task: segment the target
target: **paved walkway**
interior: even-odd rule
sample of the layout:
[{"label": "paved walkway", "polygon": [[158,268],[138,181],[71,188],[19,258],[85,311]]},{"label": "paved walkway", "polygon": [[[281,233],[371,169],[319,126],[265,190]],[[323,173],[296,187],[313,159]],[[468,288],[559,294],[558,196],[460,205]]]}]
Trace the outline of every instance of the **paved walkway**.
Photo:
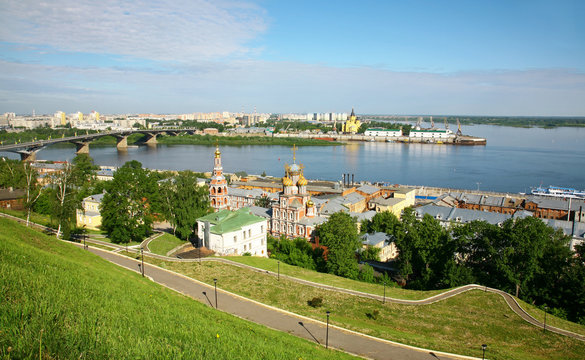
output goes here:
[{"label": "paved walkway", "polygon": [[[380,301],[385,301],[391,303],[410,305],[425,305],[444,300],[470,290],[482,290],[488,292],[495,293],[503,297],[505,301],[513,312],[529,323],[540,328],[544,328],[544,324],[527,313],[519,304],[513,296],[501,290],[480,285],[475,284],[471,284],[452,289],[431,297],[419,300],[409,300],[386,297],[379,295],[331,286],[289,276],[280,274],[280,277],[306,285],[333,291],[336,291]],[[186,262],[209,261],[221,262],[236,266],[271,275],[277,277],[277,273],[243,264],[221,258],[184,259],[180,259],[148,253],[144,255],[167,261]],[[585,341],[585,336],[566,330],[549,325],[546,325],[546,330],[582,341]]]},{"label": "paved walkway", "polygon": [[[265,325],[269,327],[284,331],[322,343],[321,339],[306,326],[310,324],[317,329],[325,327],[323,323],[262,304],[218,289],[228,300],[226,309],[238,309],[242,307],[241,311],[227,311],[233,314]],[[336,327],[330,325],[330,335],[334,331],[339,334],[339,339],[345,339],[353,343],[356,337],[362,339],[356,343],[366,346],[373,345],[368,343],[362,344],[366,339],[379,345],[372,346],[372,352],[360,352],[359,347],[353,350],[342,346],[352,345],[343,341],[336,343],[330,342],[331,346],[356,354],[371,358],[389,358],[381,348],[389,346],[399,359],[426,359],[432,353],[428,350],[423,350],[353,332]],[[193,279],[148,264],[149,275],[155,281],[175,290],[202,301],[213,305],[214,301],[210,296],[209,286]],[[386,297],[384,301],[403,304],[418,305],[429,304],[446,299],[472,289],[477,289],[487,291],[501,295],[513,312],[532,325],[543,328],[544,324],[534,318],[525,311],[510,294],[497,289],[472,284],[450,290],[422,300],[405,300]],[[321,284],[280,274],[281,277],[307,285],[383,301],[382,296]],[[178,259],[145,252],[145,256],[150,256],[162,260],[184,262],[209,261],[218,261],[272,275],[277,277],[276,273],[220,258],[186,259]],[[91,248],[91,251],[102,257],[119,265],[138,272],[137,261],[108,251]],[[585,336],[562,329],[547,325],[547,330],[585,342]],[[93,239],[87,239],[90,242],[115,248],[114,252],[123,251],[126,247]],[[434,352],[432,358],[451,358],[467,358],[463,356]],[[262,318],[267,308],[272,315],[268,317],[266,322],[257,321]],[[188,283],[197,284],[198,288],[194,294],[190,289]],[[274,312],[289,318],[281,323],[278,316]],[[53,230],[34,223],[37,228],[47,231]],[[183,285],[176,287],[170,286],[177,282]],[[22,220],[8,215],[7,217],[23,222]],[[296,319],[296,325],[291,323],[291,318]],[[207,297],[203,296],[203,291],[207,292]],[[287,325],[282,328],[279,324]],[[297,327],[303,328],[301,332]]]},{"label": "paved walkway", "polygon": [[[217,306],[220,310],[271,328],[285,332],[325,345],[326,341],[326,315],[323,313],[323,321],[318,321],[278,309],[228,292],[217,288]],[[403,359],[407,360],[454,359],[476,359],[476,358],[421,349],[361,334],[330,325],[329,330],[329,346],[353,354],[372,359]],[[153,281],[193,298],[215,308],[215,294],[214,287],[185,276],[145,263],[145,274]],[[91,247],[89,251],[113,263],[137,272],[139,261],[107,251]]]}]

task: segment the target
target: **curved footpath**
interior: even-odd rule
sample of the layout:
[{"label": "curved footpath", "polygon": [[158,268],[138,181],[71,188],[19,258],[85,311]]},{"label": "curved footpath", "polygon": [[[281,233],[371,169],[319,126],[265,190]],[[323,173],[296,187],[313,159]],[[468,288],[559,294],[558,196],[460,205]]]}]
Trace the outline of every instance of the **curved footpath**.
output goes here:
[{"label": "curved footpath", "polygon": [[[510,309],[524,320],[537,327],[544,328],[544,324],[526,312],[520,305],[513,296],[501,290],[475,284],[470,284],[443,292],[425,299],[417,300],[410,300],[385,297],[385,302],[408,305],[425,305],[444,300],[470,290],[481,290],[498,294],[503,297]],[[306,285],[324,289],[372,299],[383,302],[384,296],[331,286],[293,277],[286,275],[280,274],[280,277]],[[147,252],[144,255],[165,261],[186,262],[211,261],[221,262],[232,265],[271,275],[277,277],[277,273],[221,258],[181,259],[169,257]],[[547,325],[546,330],[582,341],[585,341],[585,336],[566,330],[549,325]],[[99,242],[103,245],[118,247],[110,243]]]},{"label": "curved footpath", "polygon": [[[217,288],[217,309],[262,325],[313,341],[324,346],[326,342],[326,330],[325,315],[323,321],[319,321],[279,309]],[[412,360],[445,359],[477,359],[477,358],[418,348],[362,334],[329,324],[328,343],[330,347],[363,357],[374,359],[401,359]],[[145,275],[153,281],[211,306],[215,308],[215,298],[214,287],[180,274],[146,263],[144,267]],[[115,253],[89,246],[89,251],[115,264],[138,273],[140,261]],[[82,247],[82,244],[74,244]]]},{"label": "curved footpath", "polygon": [[[218,308],[240,317],[323,344],[323,330],[325,323],[279,309],[218,289],[223,294],[221,303],[226,305]],[[470,357],[427,350],[372,337],[335,326],[329,324],[330,342],[331,346],[357,355],[376,359],[389,358],[412,359],[436,359],[439,354],[443,358],[456,358],[475,359]],[[186,295],[214,306],[213,287],[180,274],[148,264],[147,275],[154,281]],[[492,292],[502,296],[512,311],[532,325],[543,328],[543,324],[527,313],[511,295],[503,291],[478,285],[472,284],[450,290],[422,300],[407,300],[385,297],[386,301],[400,304],[419,305],[431,304],[457,295],[466,291],[476,289]],[[306,285],[382,301],[382,296],[317,283],[280,274],[281,277]],[[276,273],[220,258],[180,259],[145,252],[145,255],[162,260],[182,262],[217,261],[276,276]],[[112,252],[91,247],[91,251],[102,258],[134,271],[138,271],[138,261]],[[546,329],[553,332],[585,342],[585,336],[548,325]],[[126,249],[126,247],[90,238],[88,242],[110,247],[116,252]],[[52,232],[55,230],[36,224],[32,225],[46,232]],[[0,214],[20,222],[25,221],[6,214]],[[154,236],[147,240],[153,240]]]}]

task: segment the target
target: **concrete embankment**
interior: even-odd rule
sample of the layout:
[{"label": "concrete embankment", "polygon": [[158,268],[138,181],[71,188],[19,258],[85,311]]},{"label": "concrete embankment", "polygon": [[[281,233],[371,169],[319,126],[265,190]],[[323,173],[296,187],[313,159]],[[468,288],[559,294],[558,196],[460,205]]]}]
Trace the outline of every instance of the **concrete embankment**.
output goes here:
[{"label": "concrete embankment", "polygon": [[[447,138],[411,138],[407,136],[391,137],[381,137],[367,136],[359,134],[329,134],[325,135],[321,134],[303,133],[279,133],[271,135],[274,137],[287,138],[320,139],[325,139],[333,141],[343,141],[374,142],[390,142],[413,143],[445,144],[456,145],[486,145],[486,139],[477,137],[467,136],[454,136]],[[264,136],[268,136],[270,135],[258,134],[251,134],[249,135]]]}]

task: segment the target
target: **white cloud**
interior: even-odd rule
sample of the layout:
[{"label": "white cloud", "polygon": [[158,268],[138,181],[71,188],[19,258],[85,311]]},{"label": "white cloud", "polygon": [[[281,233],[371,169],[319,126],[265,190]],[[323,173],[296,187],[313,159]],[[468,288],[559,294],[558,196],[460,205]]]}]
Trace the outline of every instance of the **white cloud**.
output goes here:
[{"label": "white cloud", "polygon": [[47,45],[61,51],[119,54],[148,59],[187,62],[197,59],[206,59],[245,54],[250,51],[245,44],[265,30],[264,11],[253,4],[214,0],[147,0],[129,1],[107,0],[59,0],[43,2],[24,0],[3,0],[0,4],[0,40],[14,43]]},{"label": "white cloud", "polygon": [[50,113],[59,109],[67,111],[89,111],[95,109],[105,113],[130,112],[178,113],[200,111],[240,111],[242,104],[249,112],[256,105],[259,112],[302,112],[349,111],[353,105],[359,113],[408,114],[531,115],[585,116],[585,74],[567,69],[537,69],[525,71],[468,72],[444,74],[413,72],[395,72],[382,69],[361,67],[341,68],[306,64],[242,60],[227,63],[210,61],[154,72],[126,69],[87,67],[68,67],[0,62],[0,111],[29,112],[33,106],[40,112]]}]

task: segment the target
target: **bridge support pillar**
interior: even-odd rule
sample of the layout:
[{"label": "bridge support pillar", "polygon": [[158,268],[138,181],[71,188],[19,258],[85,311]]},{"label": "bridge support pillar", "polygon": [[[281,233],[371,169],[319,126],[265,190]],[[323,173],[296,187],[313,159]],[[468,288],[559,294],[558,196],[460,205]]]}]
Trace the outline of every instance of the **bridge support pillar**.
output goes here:
[{"label": "bridge support pillar", "polygon": [[128,149],[127,136],[119,136],[121,137],[116,137],[118,141],[117,142],[117,149],[122,150]]},{"label": "bridge support pillar", "polygon": [[38,150],[35,150],[31,151],[21,151],[19,152],[21,159],[21,161],[26,162],[32,162],[36,161],[36,155]]},{"label": "bridge support pillar", "polygon": [[74,144],[76,145],[77,151],[76,149],[76,154],[89,154],[89,146],[90,142],[89,141],[85,141],[83,142],[74,142]]},{"label": "bridge support pillar", "polygon": [[156,140],[157,134],[155,133],[145,133],[146,137],[146,139],[145,144],[150,145],[156,145],[157,143],[157,138]]}]

